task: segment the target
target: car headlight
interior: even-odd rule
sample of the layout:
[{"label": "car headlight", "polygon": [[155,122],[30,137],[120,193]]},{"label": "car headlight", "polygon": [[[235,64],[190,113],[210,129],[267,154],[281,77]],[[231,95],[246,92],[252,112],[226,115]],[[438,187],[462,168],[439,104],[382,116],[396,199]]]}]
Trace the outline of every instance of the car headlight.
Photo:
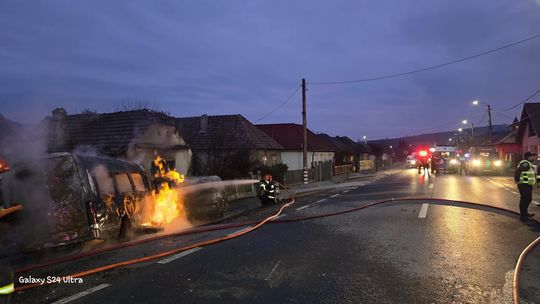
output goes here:
[{"label": "car headlight", "polygon": [[451,159],[450,162],[450,164],[455,165],[459,162],[455,159]]},{"label": "car headlight", "polygon": [[415,165],[416,164],[416,160],[412,160],[410,161],[412,165]]},{"label": "car headlight", "polygon": [[474,160],[472,160],[473,167],[474,166],[479,166],[481,165],[481,161],[476,159]]},{"label": "car headlight", "polygon": [[497,159],[494,163],[494,165],[498,167],[502,165],[502,161],[498,160]]}]

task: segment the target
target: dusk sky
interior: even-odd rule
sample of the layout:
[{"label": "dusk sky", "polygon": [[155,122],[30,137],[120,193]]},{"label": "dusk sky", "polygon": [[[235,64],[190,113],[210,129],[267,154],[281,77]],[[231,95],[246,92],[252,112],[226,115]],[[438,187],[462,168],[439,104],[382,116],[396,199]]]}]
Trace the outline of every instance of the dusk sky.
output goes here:
[{"label": "dusk sky", "polygon": [[[70,115],[87,109],[102,112],[115,111],[130,100],[145,103],[177,117],[228,114],[241,114],[253,122],[276,108],[298,87],[303,76],[309,82],[352,80],[408,71],[461,58],[499,47],[540,33],[540,0],[434,0],[268,1],[204,1],[35,1],[1,0],[0,5],[0,111],[6,118],[25,123],[37,123],[57,107],[64,107]],[[473,107],[470,102],[475,99],[492,104],[494,124],[509,123],[522,107],[504,113],[498,112],[521,101],[540,88],[540,38],[504,50],[454,65],[393,79],[342,85],[308,85],[308,126],[312,131],[349,136],[354,139],[392,137],[457,128],[462,119],[467,118],[479,123],[484,113],[484,107]],[[301,122],[301,95],[299,90],[291,101],[259,123]]]}]

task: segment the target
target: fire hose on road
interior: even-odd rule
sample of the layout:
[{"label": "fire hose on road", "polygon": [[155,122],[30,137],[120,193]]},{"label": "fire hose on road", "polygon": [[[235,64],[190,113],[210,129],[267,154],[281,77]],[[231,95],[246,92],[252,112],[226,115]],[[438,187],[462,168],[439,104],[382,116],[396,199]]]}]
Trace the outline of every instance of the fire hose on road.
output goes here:
[{"label": "fire hose on road", "polygon": [[[437,202],[441,204],[448,203],[460,204],[496,210],[516,215],[520,215],[517,212],[500,207],[480,203],[452,200],[432,198],[403,198],[380,201],[366,204],[361,206],[339,211],[321,214],[283,219],[276,220],[282,213],[284,209],[291,205],[296,201],[287,188],[283,187],[290,197],[290,201],[280,207],[277,213],[261,221],[257,221],[223,225],[197,230],[166,235],[128,243],[78,255],[72,256],[25,268],[15,271],[18,273],[82,258],[106,252],[168,237],[219,230],[223,230],[241,226],[245,226],[257,223],[256,225],[248,229],[225,236],[173,249],[145,257],[128,260],[91,269],[70,275],[72,277],[82,277],[117,268],[150,261],[198,247],[202,247],[226,241],[246,234],[255,230],[268,223],[287,223],[340,215],[354,212],[376,206],[389,203],[423,201]],[[519,304],[519,280],[523,262],[528,253],[534,249],[540,242],[540,237],[528,246],[521,254],[516,264],[513,283],[513,291],[514,303]],[[43,285],[35,284],[16,287],[15,291],[22,291]],[[532,219],[536,224],[540,225],[537,220]]]}]

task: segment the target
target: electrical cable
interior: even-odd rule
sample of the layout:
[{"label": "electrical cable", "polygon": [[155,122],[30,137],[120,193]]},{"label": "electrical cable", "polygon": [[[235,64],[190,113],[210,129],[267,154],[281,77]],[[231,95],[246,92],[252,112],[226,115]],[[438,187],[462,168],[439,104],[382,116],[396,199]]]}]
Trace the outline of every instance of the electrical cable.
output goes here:
[{"label": "electrical cable", "polygon": [[462,62],[486,55],[508,48],[527,42],[534,39],[540,38],[540,34],[536,34],[527,38],[504,45],[503,46],[486,51],[458,59],[439,64],[437,64],[409,71],[381,76],[372,77],[361,79],[354,80],[336,81],[314,82],[308,82],[308,84],[317,85],[335,85],[355,83],[366,82],[389,79],[409,75],[443,67]]},{"label": "electrical cable", "polygon": [[519,103],[506,109],[502,110],[502,112],[505,112],[513,109],[525,103],[533,98],[540,93],[540,89],[539,89],[536,91],[531,95]]},{"label": "electrical cable", "polygon": [[268,113],[256,120],[251,123],[254,124],[255,124],[263,120],[271,115],[280,109],[288,103],[296,94],[301,87],[302,86],[298,86],[288,98],[274,109]]}]

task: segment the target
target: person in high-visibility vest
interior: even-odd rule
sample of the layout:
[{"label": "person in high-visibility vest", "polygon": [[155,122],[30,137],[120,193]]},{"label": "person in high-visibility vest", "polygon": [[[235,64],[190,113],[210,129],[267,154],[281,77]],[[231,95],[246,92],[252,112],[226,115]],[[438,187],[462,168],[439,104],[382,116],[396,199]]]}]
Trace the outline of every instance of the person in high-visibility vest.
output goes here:
[{"label": "person in high-visibility vest", "polygon": [[263,175],[263,178],[260,183],[260,189],[259,196],[258,196],[260,200],[262,205],[272,204],[277,202],[276,195],[276,188],[275,184],[273,180],[272,174],[268,173],[267,173]]},{"label": "person in high-visibility vest", "polygon": [[535,167],[533,163],[537,158],[537,154],[532,152],[525,152],[523,160],[519,162],[518,166],[515,172],[514,179],[517,184],[519,190],[520,196],[520,202],[519,206],[520,212],[520,220],[525,221],[531,217],[535,215],[528,212],[528,207],[532,201],[532,196],[533,186],[537,184],[537,173]]}]

